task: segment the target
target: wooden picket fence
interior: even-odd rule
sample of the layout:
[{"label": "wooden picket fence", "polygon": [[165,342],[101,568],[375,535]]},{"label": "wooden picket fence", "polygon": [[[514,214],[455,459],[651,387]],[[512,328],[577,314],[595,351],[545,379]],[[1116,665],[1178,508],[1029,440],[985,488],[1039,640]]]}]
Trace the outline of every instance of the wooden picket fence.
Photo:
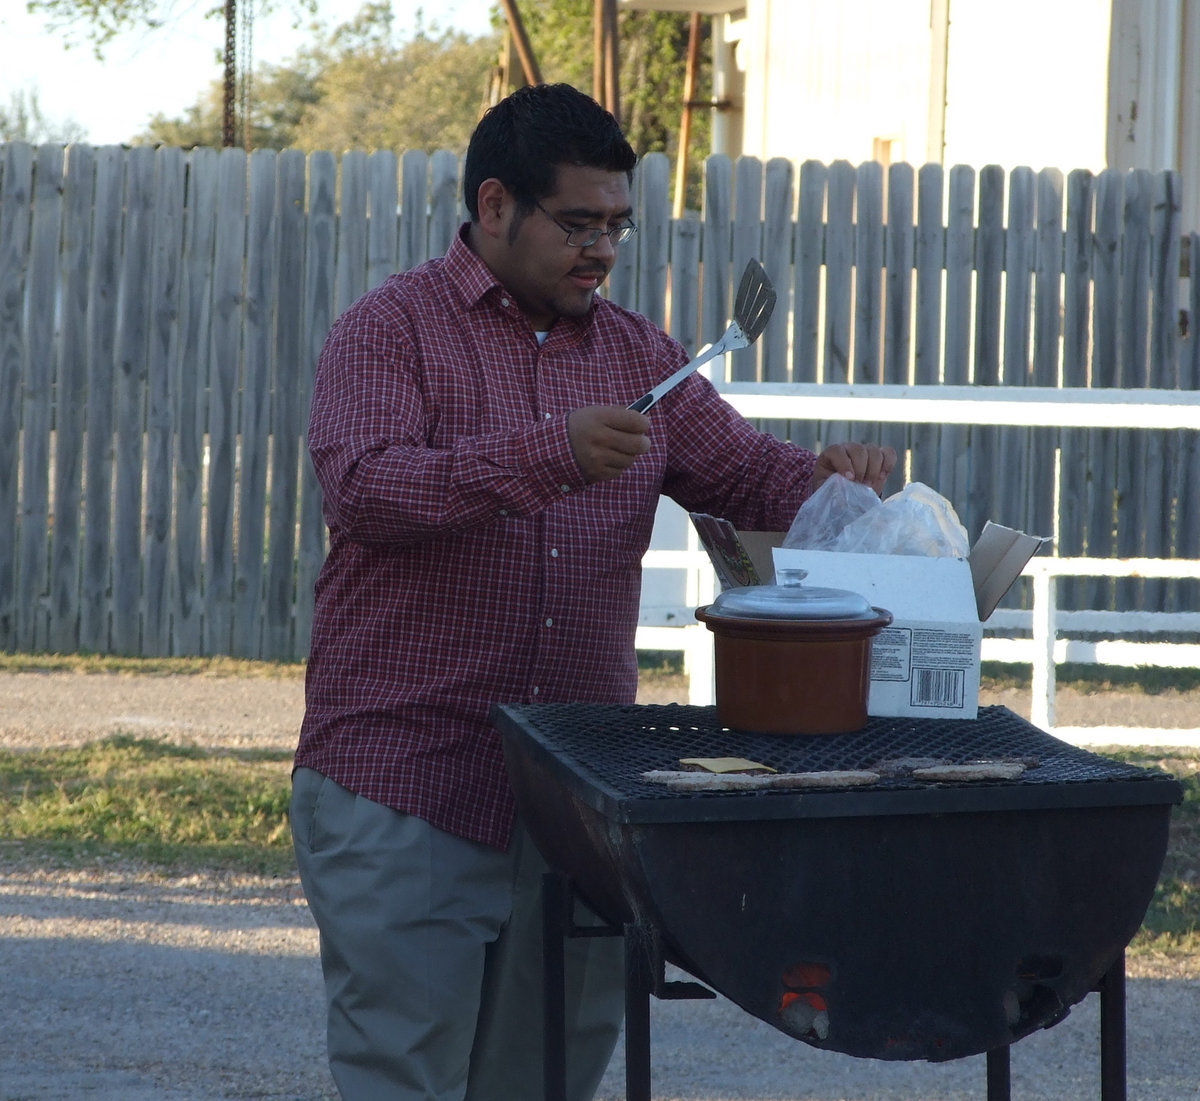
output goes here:
[{"label": "wooden picket fence", "polygon": [[[217,151],[15,144],[0,145],[0,649],[297,658],[307,653],[313,585],[326,548],[319,493],[303,450],[311,376],[324,336],[339,311],[390,273],[443,253],[464,216],[455,155]],[[726,325],[732,289],[747,259],[760,258],[780,293],[779,313],[757,346],[728,357],[730,381],[1019,385],[1195,390],[1200,382],[1200,283],[1189,264],[1200,245],[1181,231],[1175,175],[927,166],[709,159],[703,212],[672,219],[667,158],[648,155],[636,176],[637,238],[623,249],[607,293],[661,323],[692,350],[716,338]],[[904,453],[907,473],[950,497],[973,535],[987,518],[1056,538],[1060,555],[1200,558],[1197,432],[796,421],[760,422],[809,446],[848,437],[881,437]],[[1081,578],[1062,585],[1061,606],[1159,608],[1194,604],[1197,593],[1151,581]]]}]

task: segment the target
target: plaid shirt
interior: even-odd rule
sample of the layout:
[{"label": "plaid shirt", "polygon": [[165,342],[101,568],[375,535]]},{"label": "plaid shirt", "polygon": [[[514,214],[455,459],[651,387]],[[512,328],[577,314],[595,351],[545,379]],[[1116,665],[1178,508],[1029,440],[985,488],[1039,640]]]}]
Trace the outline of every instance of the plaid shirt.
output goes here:
[{"label": "plaid shirt", "polygon": [[506,847],[515,815],[498,735],[487,719],[492,704],[573,701],[632,703],[637,692],[635,631],[639,616],[641,569],[661,492],[686,508],[726,516],[744,528],[786,529],[808,488],[814,455],[757,432],[697,374],[671,393],[650,413],[652,449],[615,480],[587,485],[574,460],[567,432],[567,414],[584,405],[626,405],[686,360],[685,350],[646,319],[598,297],[584,320],[559,319],[541,347],[526,318],[459,234],[446,256],[392,277],[349,307],[330,332],[317,369],[308,445],[322,489],[331,547],[318,580],[303,723],[296,761],[373,800],[427,820],[439,828],[495,847]]}]

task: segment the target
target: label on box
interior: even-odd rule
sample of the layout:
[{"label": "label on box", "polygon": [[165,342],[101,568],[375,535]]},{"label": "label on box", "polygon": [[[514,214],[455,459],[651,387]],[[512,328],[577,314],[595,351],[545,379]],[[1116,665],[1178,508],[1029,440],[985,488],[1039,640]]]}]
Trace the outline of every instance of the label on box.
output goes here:
[{"label": "label on box", "polygon": [[965,706],[969,673],[976,664],[976,643],[973,635],[958,632],[906,627],[888,627],[872,640],[871,682],[905,682],[909,684],[909,704],[913,707],[927,707],[961,709]]},{"label": "label on box", "polygon": [[974,718],[978,710],[980,628],[968,563],[962,559],[867,555],[793,550],[776,550],[776,565],[803,568],[810,574],[804,583],[849,590],[866,596],[873,605],[891,610],[895,621],[873,638],[868,713],[879,716],[918,716],[934,718]]}]

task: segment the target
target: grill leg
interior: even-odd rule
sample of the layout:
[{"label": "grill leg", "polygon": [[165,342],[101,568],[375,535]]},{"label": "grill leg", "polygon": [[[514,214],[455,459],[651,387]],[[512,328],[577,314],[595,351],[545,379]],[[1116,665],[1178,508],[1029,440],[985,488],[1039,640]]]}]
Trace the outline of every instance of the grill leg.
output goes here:
[{"label": "grill leg", "polygon": [[1127,1090],[1126,1041],[1126,990],[1125,959],[1123,951],[1098,985],[1100,993],[1100,1037],[1101,1101],[1126,1101]]},{"label": "grill leg", "polygon": [[1011,1093],[1010,1066],[1010,1049],[1008,1046],[990,1050],[986,1054],[986,1075],[987,1101],[1010,1101]]},{"label": "grill leg", "polygon": [[565,963],[564,942],[568,931],[567,914],[569,903],[569,887],[566,877],[559,873],[549,872],[543,876],[543,1045],[544,1101],[566,1101]]},{"label": "grill leg", "polygon": [[651,1101],[650,1016],[650,994],[654,986],[644,941],[645,933],[636,925],[626,925],[625,931],[625,1031],[626,1101]]}]

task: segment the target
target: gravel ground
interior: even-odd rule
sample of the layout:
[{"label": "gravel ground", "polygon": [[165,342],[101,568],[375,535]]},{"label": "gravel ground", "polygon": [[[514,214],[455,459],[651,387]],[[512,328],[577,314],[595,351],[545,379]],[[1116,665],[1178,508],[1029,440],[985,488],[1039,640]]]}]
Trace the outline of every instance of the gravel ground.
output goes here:
[{"label": "gravel ground", "polygon": [[[117,865],[67,873],[0,867],[0,1101],[233,1101],[317,1101],[335,1096],[324,1062],[320,979],[315,931],[296,881],[202,876],[166,879]],[[963,1101],[985,1097],[983,1057],[936,1065],[858,1060],[808,1048],[718,998],[715,1002],[653,1002],[654,1101]],[[292,747],[302,705],[300,680],[62,674],[0,674],[0,747],[73,744],[119,731],[140,732],[206,745]],[[1200,1097],[1200,1064],[1193,1035],[1200,1016],[1200,978],[1194,970],[1137,961],[1128,986],[1128,1101],[1179,1101]],[[1018,1043],[1012,1053],[1013,1101],[1078,1101],[1098,1097],[1098,996],[1090,995],[1063,1023]],[[597,1101],[623,1099],[623,1062],[618,1052]],[[1116,700],[1092,700],[1095,722],[1111,722]],[[1193,726],[1196,702],[1183,699],[1178,726]],[[1060,694],[1060,721],[1084,724],[1070,709]]]}]

